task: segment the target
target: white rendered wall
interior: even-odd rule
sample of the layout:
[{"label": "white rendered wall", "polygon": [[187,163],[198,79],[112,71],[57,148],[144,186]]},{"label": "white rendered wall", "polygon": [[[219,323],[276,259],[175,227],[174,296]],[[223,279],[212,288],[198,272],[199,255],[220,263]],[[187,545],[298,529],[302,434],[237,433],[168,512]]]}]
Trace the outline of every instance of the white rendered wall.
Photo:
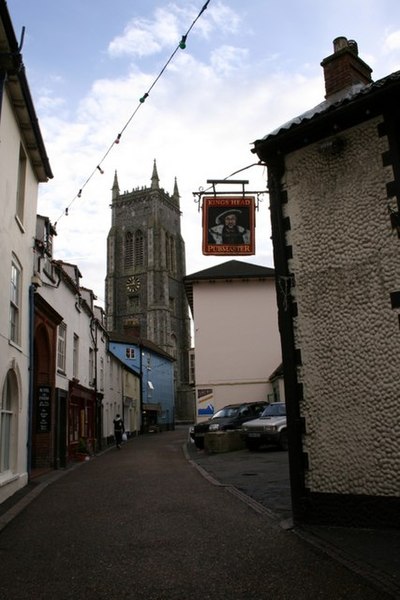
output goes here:
[{"label": "white rendered wall", "polygon": [[267,400],[267,395],[272,389],[267,379],[281,362],[281,349],[277,321],[277,313],[275,287],[273,280],[253,281],[234,281],[201,282],[193,284],[194,305],[195,376],[196,390],[213,388],[213,403],[216,411],[227,403]]},{"label": "white rendered wall", "polygon": [[[0,304],[3,308],[0,312],[0,394],[3,389],[7,373],[11,369],[15,372],[18,383],[18,407],[16,417],[16,427],[13,432],[11,470],[0,474],[0,503],[27,483],[27,451],[28,429],[29,384],[29,289],[33,272],[33,241],[35,233],[38,186],[38,182],[28,158],[26,172],[25,207],[23,222],[18,224],[16,213],[17,179],[21,136],[7,94],[4,93],[1,109],[0,128],[0,201],[1,209],[0,232],[0,255],[2,259],[2,267],[0,271]],[[10,323],[9,319],[11,263],[13,253],[19,261],[22,271],[20,314],[21,319],[20,344],[10,342]]]}]

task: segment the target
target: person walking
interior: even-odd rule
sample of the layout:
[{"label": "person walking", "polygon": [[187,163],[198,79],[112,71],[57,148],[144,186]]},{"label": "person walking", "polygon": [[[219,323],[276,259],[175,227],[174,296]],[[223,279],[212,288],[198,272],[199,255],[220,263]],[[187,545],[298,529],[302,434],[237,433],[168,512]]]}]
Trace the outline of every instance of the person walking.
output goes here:
[{"label": "person walking", "polygon": [[122,419],[118,413],[113,421],[114,427],[114,435],[116,447],[119,449],[121,448],[123,434],[125,431],[124,424]]}]

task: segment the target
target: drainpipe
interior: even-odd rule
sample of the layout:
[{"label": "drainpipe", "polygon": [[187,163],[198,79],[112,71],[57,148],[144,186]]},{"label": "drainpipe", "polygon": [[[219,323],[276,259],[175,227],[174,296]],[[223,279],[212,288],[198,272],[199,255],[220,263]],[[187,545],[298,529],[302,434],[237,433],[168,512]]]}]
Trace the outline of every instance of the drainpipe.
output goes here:
[{"label": "drainpipe", "polygon": [[28,407],[28,419],[27,454],[27,465],[28,479],[30,478],[32,467],[32,436],[34,396],[34,309],[35,301],[34,297],[36,288],[32,283],[29,288],[29,368],[28,366],[29,374],[29,384]]},{"label": "drainpipe", "polygon": [[141,340],[139,340],[139,346],[140,358],[139,362],[140,370],[140,433],[143,434],[143,361],[142,356],[143,352],[143,348]]},{"label": "drainpipe", "polygon": [[90,324],[90,331],[92,339],[94,350],[94,378],[95,408],[95,438],[97,442],[97,449],[98,451],[102,449],[102,437],[101,416],[100,418],[101,411],[101,407],[99,406],[98,393],[98,370],[97,366],[98,354],[98,333],[97,322],[96,318],[92,317]]}]

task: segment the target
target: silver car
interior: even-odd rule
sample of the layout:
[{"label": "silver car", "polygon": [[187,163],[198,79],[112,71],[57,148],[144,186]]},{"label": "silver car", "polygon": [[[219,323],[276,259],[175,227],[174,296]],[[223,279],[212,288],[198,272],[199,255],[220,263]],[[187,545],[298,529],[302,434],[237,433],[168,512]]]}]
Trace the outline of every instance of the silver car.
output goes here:
[{"label": "silver car", "polygon": [[259,418],[243,423],[242,428],[242,434],[244,438],[246,446],[249,450],[257,450],[260,446],[272,444],[280,446],[284,450],[288,450],[287,431],[286,407],[284,402],[277,402],[271,404],[265,408]]}]

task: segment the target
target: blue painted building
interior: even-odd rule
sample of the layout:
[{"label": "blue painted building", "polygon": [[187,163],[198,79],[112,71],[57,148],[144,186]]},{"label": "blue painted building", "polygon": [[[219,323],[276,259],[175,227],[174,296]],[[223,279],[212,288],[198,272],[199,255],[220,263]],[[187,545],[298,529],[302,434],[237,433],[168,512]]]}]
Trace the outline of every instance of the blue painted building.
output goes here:
[{"label": "blue painted building", "polygon": [[141,427],[142,432],[152,431],[156,428],[163,430],[173,429],[175,420],[175,395],[174,372],[174,359],[160,348],[148,340],[142,339],[132,335],[122,336],[112,333],[109,339],[109,351],[129,368],[141,377],[141,414],[142,418]]}]

